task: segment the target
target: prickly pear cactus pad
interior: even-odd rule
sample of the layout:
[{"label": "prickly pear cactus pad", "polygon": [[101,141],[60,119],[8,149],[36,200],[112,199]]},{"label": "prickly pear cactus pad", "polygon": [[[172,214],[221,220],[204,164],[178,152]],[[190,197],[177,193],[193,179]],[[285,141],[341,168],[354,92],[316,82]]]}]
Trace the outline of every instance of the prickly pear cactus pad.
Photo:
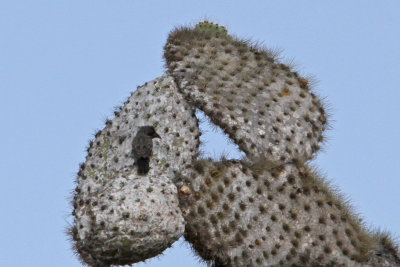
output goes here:
[{"label": "prickly pear cactus pad", "polygon": [[[171,181],[175,172],[191,165],[192,159],[198,155],[199,135],[198,122],[193,109],[187,104],[179,93],[172,78],[168,76],[163,76],[138,88],[120,109],[116,111],[114,119],[107,121],[105,128],[97,133],[94,140],[90,142],[86,161],[80,165],[73,202],[74,225],[70,231],[74,242],[74,246],[83,262],[91,266],[102,266],[132,264],[157,255],[167,248],[183,234],[184,222],[178,204],[177,189]],[[140,126],[153,125],[161,139],[153,139],[153,156],[150,160],[150,170],[148,175],[138,176],[131,153],[132,149],[132,140]]]},{"label": "prickly pear cactus pad", "polygon": [[193,28],[178,28],[170,34],[165,49],[165,57],[168,69],[171,74],[175,79],[181,92],[197,107],[206,113],[214,123],[221,127],[248,156],[254,158],[264,157],[272,161],[288,162],[295,159],[305,162],[319,149],[319,144],[323,139],[323,132],[327,125],[327,116],[319,98],[310,91],[308,80],[301,77],[287,66],[278,62],[272,52],[259,48],[229,35],[225,28],[212,23],[204,22],[197,25]]},{"label": "prickly pear cactus pad", "polygon": [[307,167],[293,164],[287,164],[277,167],[268,168],[262,163],[253,164],[230,161],[215,162],[204,160],[195,163],[193,173],[186,178],[182,178],[179,184],[180,203],[186,223],[185,237],[203,259],[212,262],[217,266],[361,266],[360,262],[365,262],[375,242],[369,235],[343,201],[329,189],[326,183]]}]

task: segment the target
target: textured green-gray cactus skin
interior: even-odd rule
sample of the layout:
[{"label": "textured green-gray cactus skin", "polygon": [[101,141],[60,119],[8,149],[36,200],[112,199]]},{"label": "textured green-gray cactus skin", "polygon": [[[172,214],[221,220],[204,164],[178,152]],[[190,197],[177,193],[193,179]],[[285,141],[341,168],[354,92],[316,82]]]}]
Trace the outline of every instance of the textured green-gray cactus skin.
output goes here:
[{"label": "textured green-gray cactus skin", "polygon": [[[82,165],[78,174],[76,192],[73,200],[75,221],[71,231],[76,249],[84,263],[93,266],[102,266],[131,264],[157,255],[167,248],[183,234],[184,222],[179,208],[176,187],[171,181],[177,171],[191,164],[192,159],[196,156],[199,140],[198,122],[191,107],[187,104],[179,93],[171,77],[164,76],[138,88],[115,115],[114,119],[107,121],[105,128],[97,133],[95,140],[91,141],[86,160]],[[153,140],[153,156],[150,161],[150,172],[145,176],[138,175],[134,165],[134,160],[131,154],[132,140],[140,126],[153,125],[162,138]]]},{"label": "textured green-gray cactus skin", "polygon": [[197,163],[197,171],[189,175],[188,182],[194,193],[187,197],[182,196],[180,200],[186,223],[185,237],[191,243],[203,259],[216,261],[216,266],[291,266],[295,264],[303,266],[360,266],[359,262],[366,259],[369,247],[365,244],[372,244],[373,240],[341,201],[329,191],[327,185],[321,180],[307,167],[289,163],[278,167],[262,168],[251,166],[238,161],[234,162],[227,161],[221,162],[202,161]]},{"label": "textured green-gray cactus skin", "polygon": [[211,25],[207,27],[203,26],[192,29],[179,29],[171,33],[165,48],[165,56],[169,70],[174,77],[182,93],[209,116],[214,123],[220,126],[243,151],[251,158],[258,158],[263,157],[271,161],[287,162],[294,159],[304,161],[310,159],[319,148],[319,142],[323,140],[323,133],[327,122],[326,113],[319,99],[309,90],[307,80],[300,77],[287,66],[276,61],[272,53],[250,46],[245,42],[230,36],[220,27]]},{"label": "textured green-gray cactus skin", "polygon": [[[224,27],[205,22],[193,28],[178,28],[171,33],[165,46],[165,56],[169,72],[174,77],[180,91],[188,101],[206,113],[214,124],[222,128],[247,156],[247,161],[228,162],[198,161],[192,171],[181,176],[176,185],[191,187],[191,195],[180,194],[180,203],[186,223],[185,237],[201,257],[215,266],[399,266],[400,262],[397,250],[393,245],[382,245],[382,236],[368,230],[343,199],[324,179],[307,167],[306,162],[312,159],[324,138],[324,131],[327,127],[327,115],[320,99],[310,91],[307,79],[301,77],[287,66],[276,61],[272,53],[256,47],[229,35]],[[393,252],[382,254],[383,247]]]},{"label": "textured green-gray cactus skin", "polygon": [[[278,61],[272,53],[229,35],[225,28],[205,21],[192,28],[178,28],[171,33],[165,46],[167,74],[138,88],[90,143],[86,160],[80,167],[73,202],[74,224],[70,230],[75,250],[84,264],[91,266],[106,266],[132,264],[160,254],[183,234],[196,252],[203,260],[215,267],[250,266],[360,266],[366,267],[400,266],[400,255],[397,247],[388,234],[378,233],[368,230],[344,199],[306,162],[314,157],[324,139],[324,131],[327,127],[327,115],[321,100],[310,90],[308,80]],[[214,124],[222,128],[247,156],[244,160],[215,160],[199,158],[199,128],[194,108],[204,111]],[[150,160],[150,172],[146,175],[138,175],[131,154],[132,140],[140,126],[153,125],[162,138],[154,140],[153,156]]]}]

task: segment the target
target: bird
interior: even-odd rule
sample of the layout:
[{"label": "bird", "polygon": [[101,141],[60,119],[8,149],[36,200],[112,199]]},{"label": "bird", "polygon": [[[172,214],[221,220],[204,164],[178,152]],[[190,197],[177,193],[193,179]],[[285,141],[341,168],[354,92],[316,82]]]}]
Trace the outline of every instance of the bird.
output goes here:
[{"label": "bird", "polygon": [[153,138],[161,138],[155,130],[153,126],[143,126],[139,128],[139,129],[136,135],[133,139],[132,144],[132,154],[135,160],[135,165],[137,165],[137,173],[141,175],[147,174],[150,168],[149,167],[150,157],[152,156]]}]

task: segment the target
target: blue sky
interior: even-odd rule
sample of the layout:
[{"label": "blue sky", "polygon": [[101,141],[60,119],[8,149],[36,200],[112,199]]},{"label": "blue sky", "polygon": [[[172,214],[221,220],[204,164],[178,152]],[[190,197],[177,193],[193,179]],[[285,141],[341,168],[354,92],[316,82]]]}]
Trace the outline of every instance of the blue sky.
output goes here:
[{"label": "blue sky", "polygon": [[[168,33],[175,26],[195,23],[205,18],[227,26],[229,32],[261,42],[267,47],[283,49],[283,61],[294,60],[300,73],[314,76],[318,82],[315,89],[318,94],[325,97],[331,111],[332,130],[328,133],[329,141],[314,163],[352,202],[367,224],[400,235],[400,143],[400,15],[400,1],[263,1],[151,1],[125,0],[105,1],[43,0],[21,1],[1,0],[0,5],[0,159],[1,176],[0,181],[0,266],[61,267],[82,266],[72,252],[63,230],[72,219],[68,216],[71,210],[68,200],[79,163],[85,159],[85,148],[96,129],[102,129],[106,118],[112,114],[113,107],[121,104],[137,86],[162,75],[164,71],[162,52]],[[179,242],[163,256],[137,266],[202,266],[183,242]],[[218,134],[206,134],[207,145],[205,149],[212,154],[232,151],[232,146],[221,147]]]}]

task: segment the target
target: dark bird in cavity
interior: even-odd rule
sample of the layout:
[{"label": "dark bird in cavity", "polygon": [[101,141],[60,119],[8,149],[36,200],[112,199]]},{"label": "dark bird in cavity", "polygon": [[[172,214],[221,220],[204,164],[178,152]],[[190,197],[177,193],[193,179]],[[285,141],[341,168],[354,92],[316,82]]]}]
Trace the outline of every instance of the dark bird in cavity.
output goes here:
[{"label": "dark bird in cavity", "polygon": [[139,129],[136,135],[133,139],[132,144],[132,153],[135,160],[135,165],[137,165],[137,170],[138,174],[143,175],[147,174],[149,170],[149,164],[152,153],[153,143],[152,138],[161,138],[155,130],[153,126],[143,126],[139,128]]}]

